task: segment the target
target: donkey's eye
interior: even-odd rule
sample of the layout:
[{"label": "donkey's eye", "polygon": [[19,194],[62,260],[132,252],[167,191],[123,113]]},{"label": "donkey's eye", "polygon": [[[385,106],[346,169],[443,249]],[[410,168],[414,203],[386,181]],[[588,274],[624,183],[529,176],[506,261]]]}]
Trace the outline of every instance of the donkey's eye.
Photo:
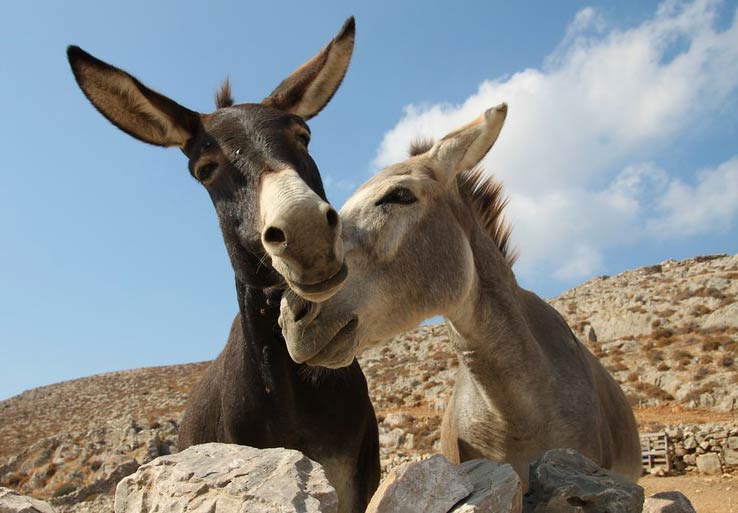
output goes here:
[{"label": "donkey's eye", "polygon": [[298,132],[296,136],[299,141],[306,147],[307,147],[310,141],[310,136],[308,133],[304,132]]},{"label": "donkey's eye", "polygon": [[206,183],[211,180],[219,164],[213,162],[202,165],[196,169],[195,175],[196,179],[202,183]]},{"label": "donkey's eye", "polygon": [[417,199],[413,193],[408,189],[404,187],[398,187],[386,193],[383,197],[376,201],[375,206],[379,206],[385,204],[404,204],[404,205],[413,203],[417,201]]}]

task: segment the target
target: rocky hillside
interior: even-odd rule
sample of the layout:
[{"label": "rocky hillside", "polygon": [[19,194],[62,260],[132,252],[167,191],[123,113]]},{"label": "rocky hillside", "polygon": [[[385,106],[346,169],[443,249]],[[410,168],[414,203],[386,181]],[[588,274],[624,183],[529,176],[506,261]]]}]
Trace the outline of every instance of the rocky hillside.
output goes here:
[{"label": "rocky hillside", "polygon": [[735,358],[738,347],[738,256],[715,255],[698,257],[681,261],[668,260],[660,264],[625,272],[613,277],[602,277],[591,280],[565,293],[551,302],[618,380],[637,405],[679,404],[689,407],[698,407],[729,411],[738,409],[738,363]]},{"label": "rocky hillside", "polygon": [[[592,280],[551,301],[623,386],[635,408],[642,427],[649,430],[662,427],[664,423],[703,424],[711,420],[738,427],[738,362],[734,362],[738,339],[738,256],[721,255],[674,261]],[[34,389],[0,403],[0,484],[40,498],[51,499],[59,511],[100,511],[110,506],[110,493],[118,479],[141,464],[175,449],[178,424],[188,392],[208,364],[201,363],[104,374]],[[365,352],[360,358],[380,423],[381,458],[385,471],[404,461],[416,459],[438,450],[440,419],[453,383],[457,364],[443,324],[415,329]]]}]

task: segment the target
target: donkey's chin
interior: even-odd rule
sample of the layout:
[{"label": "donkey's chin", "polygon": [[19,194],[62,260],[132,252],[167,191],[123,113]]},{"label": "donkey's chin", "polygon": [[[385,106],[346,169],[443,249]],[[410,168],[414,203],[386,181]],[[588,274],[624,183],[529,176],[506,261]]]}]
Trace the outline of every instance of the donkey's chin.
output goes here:
[{"label": "donkey's chin", "polygon": [[302,283],[285,278],[288,285],[296,294],[309,301],[316,302],[322,302],[331,298],[338,293],[346,280],[348,276],[348,268],[345,261],[336,273],[327,279],[316,283]]},{"label": "donkey's chin", "polygon": [[321,351],[305,362],[312,366],[317,366],[335,369],[351,365],[356,355],[356,350],[358,343],[357,332],[358,320],[353,317],[347,324],[343,326],[333,338],[326,345]]}]

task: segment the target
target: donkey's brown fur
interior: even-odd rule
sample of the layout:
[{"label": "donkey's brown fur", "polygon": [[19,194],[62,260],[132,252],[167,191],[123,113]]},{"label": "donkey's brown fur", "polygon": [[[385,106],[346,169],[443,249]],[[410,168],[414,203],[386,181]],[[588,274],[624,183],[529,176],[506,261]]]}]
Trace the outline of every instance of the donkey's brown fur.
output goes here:
[{"label": "donkey's brown fur", "polygon": [[[217,110],[208,114],[197,113],[152,90],[131,75],[96,58],[77,47],[69,47],[68,56],[75,78],[88,99],[107,119],[135,138],[155,145],[180,147],[187,158],[189,170],[211,197],[234,272],[239,310],[225,347],[191,391],[179,432],[179,449],[195,444],[218,441],[260,447],[285,447],[299,450],[320,463],[338,493],[340,513],[362,513],[378,484],[380,473],[377,424],[363,375],[357,361],[339,372],[326,372],[320,381],[290,358],[278,328],[279,303],[285,280],[294,280],[315,295],[338,286],[345,276],[338,215],[327,202],[318,169],[308,150],[310,131],[305,122],[320,112],[338,88],[349,65],[354,43],[354,21],[351,17],[336,36],[320,53],[295,71],[261,103],[234,104],[227,80],[216,94]],[[284,277],[275,270],[281,257],[302,265],[302,271]]]}]

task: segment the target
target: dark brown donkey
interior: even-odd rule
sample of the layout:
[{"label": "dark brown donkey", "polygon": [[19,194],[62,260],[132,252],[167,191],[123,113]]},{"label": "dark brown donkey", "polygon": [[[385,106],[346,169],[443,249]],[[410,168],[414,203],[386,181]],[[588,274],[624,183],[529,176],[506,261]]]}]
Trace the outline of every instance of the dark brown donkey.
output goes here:
[{"label": "dark brown donkey", "polygon": [[282,259],[299,268],[286,279],[316,297],[331,292],[346,278],[338,215],[327,203],[318,170],[307,149],[310,132],[305,122],[318,113],[330,100],[345,75],[353,49],[355,28],[351,17],[338,34],[322,51],[290,75],[260,104],[233,104],[227,82],[218,92],[216,112],[199,114],[148,88],[132,76],[93,57],[77,47],[68,47],[68,57],[78,84],[92,104],[113,124],[139,140],[161,146],[179,146],[188,158],[190,173],[206,188],[214,204],[234,271],[240,312],[233,323],[227,345],[193,389],[180,429],[179,448],[214,441],[243,444],[261,448],[284,447],[297,449],[322,464],[339,497],[340,512],[363,512],[378,483],[380,473],[377,424],[363,373],[356,361],[344,371],[319,370],[294,363],[288,353],[277,322],[284,279],[273,269]]}]

